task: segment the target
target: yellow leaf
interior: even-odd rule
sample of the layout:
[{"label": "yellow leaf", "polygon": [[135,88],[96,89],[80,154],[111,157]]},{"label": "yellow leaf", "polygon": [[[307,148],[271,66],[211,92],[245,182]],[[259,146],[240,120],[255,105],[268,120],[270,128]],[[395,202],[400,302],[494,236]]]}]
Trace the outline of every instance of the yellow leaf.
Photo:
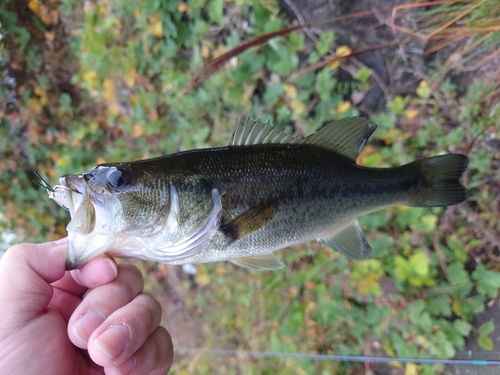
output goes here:
[{"label": "yellow leaf", "polygon": [[344,45],[340,46],[339,46],[336,51],[336,56],[340,56],[341,57],[350,55],[352,52],[352,51],[348,46]]},{"label": "yellow leaf", "polygon": [[402,369],[403,365],[399,362],[392,361],[388,363],[393,367],[397,367],[396,368]]},{"label": "yellow leaf", "polygon": [[188,9],[187,5],[183,2],[179,3],[179,4],[177,8],[178,11],[182,13],[186,12]]},{"label": "yellow leaf", "polygon": [[44,35],[47,40],[52,41],[54,40],[55,36],[56,35],[52,32],[45,32],[45,34]]},{"label": "yellow leaf", "polygon": [[104,98],[109,101],[113,101],[115,97],[115,89],[114,80],[108,78],[104,80],[103,85],[104,90],[103,95]]},{"label": "yellow leaf", "polygon": [[383,141],[387,144],[392,144],[397,138],[401,137],[402,133],[399,129],[395,128],[390,128],[385,135],[379,136],[379,139]]},{"label": "yellow leaf", "polygon": [[405,116],[410,120],[414,119],[419,113],[419,110],[415,108],[407,108],[405,111]]},{"label": "yellow leaf", "polygon": [[207,272],[204,266],[199,266],[197,272],[195,276],[195,280],[201,287],[208,285],[211,281],[210,275]]},{"label": "yellow leaf", "polygon": [[405,375],[417,375],[418,373],[418,368],[415,364],[409,363],[405,365]]},{"label": "yellow leaf", "polygon": [[61,158],[62,159],[58,159],[57,161],[57,165],[60,167],[64,167],[68,164],[66,160]]},{"label": "yellow leaf", "polygon": [[462,308],[459,300],[458,299],[454,299],[452,303],[452,311],[458,316],[462,316],[463,314]]},{"label": "yellow leaf", "polygon": [[293,114],[297,116],[303,113],[306,109],[307,108],[304,102],[297,100],[291,100],[289,104],[289,105],[292,110]]},{"label": "yellow leaf", "polygon": [[136,9],[135,11],[134,9],[134,16],[135,18],[139,18],[140,17],[142,13],[141,11]]},{"label": "yellow leaf", "polygon": [[43,109],[43,105],[42,104],[38,98],[30,98],[28,101],[27,106],[31,112],[32,112],[35,114],[39,114],[41,113]]},{"label": "yellow leaf", "polygon": [[372,274],[368,274],[357,282],[357,288],[359,293],[364,295],[371,294],[376,296],[381,294],[382,291],[379,282],[380,277],[376,275]]},{"label": "yellow leaf", "polygon": [[28,7],[33,13],[37,14],[40,4],[39,0],[32,0],[28,2]]},{"label": "yellow leaf", "polygon": [[340,66],[342,59],[338,58],[350,55],[353,51],[347,46],[343,45],[338,47],[335,54],[335,58],[329,65],[329,67],[333,70],[337,69]]},{"label": "yellow leaf", "polygon": [[107,9],[108,10],[106,6],[102,5],[100,6],[99,6],[98,10],[100,14],[104,14],[107,13]]},{"label": "yellow leaf", "polygon": [[219,262],[218,265],[217,265],[215,270],[216,274],[220,276],[225,274],[226,270],[225,267],[224,267],[222,262]]},{"label": "yellow leaf", "polygon": [[127,85],[127,86],[131,87],[134,86],[137,74],[136,75],[136,70],[137,69],[133,68],[129,70],[129,74],[124,77],[123,78],[123,79]]},{"label": "yellow leaf", "polygon": [[92,134],[93,134],[97,131],[99,127],[98,123],[94,121],[95,122],[91,122],[89,126],[90,132]]},{"label": "yellow leaf", "polygon": [[109,112],[115,116],[118,116],[120,113],[120,108],[118,104],[114,103],[112,103],[109,107]]},{"label": "yellow leaf", "polygon": [[240,95],[240,99],[239,102],[242,106],[243,105],[249,102],[251,99],[255,90],[255,86],[253,85],[244,84],[243,89],[244,87],[244,91],[242,95]]},{"label": "yellow leaf", "polygon": [[134,138],[138,138],[142,136],[144,132],[144,131],[141,125],[137,124],[136,123],[133,127],[132,135]]},{"label": "yellow leaf", "polygon": [[202,45],[201,47],[200,54],[202,58],[208,58],[209,56],[209,49],[206,45]]},{"label": "yellow leaf", "polygon": [[223,45],[219,45],[215,51],[213,53],[213,59],[215,59],[220,56],[224,54],[226,52],[227,48]]},{"label": "yellow leaf", "polygon": [[337,107],[337,111],[338,113],[342,113],[346,111],[351,107],[351,103],[349,101],[345,101],[341,100],[338,105]]},{"label": "yellow leaf", "polygon": [[105,159],[101,157],[98,157],[96,160],[96,164],[101,164],[105,163]]},{"label": "yellow leaf", "polygon": [[97,75],[96,71],[89,71],[85,73],[84,73],[82,77],[84,81],[88,84],[90,89],[92,89],[94,86],[96,82]]},{"label": "yellow leaf", "polygon": [[422,80],[416,90],[417,95],[421,98],[424,99],[430,96],[430,88],[428,83],[426,80]]},{"label": "yellow leaf", "polygon": [[35,95],[39,96],[39,97],[43,95],[42,91],[41,90],[39,85],[35,85],[33,91]]},{"label": "yellow leaf", "polygon": [[409,206],[396,206],[395,209],[399,211],[404,212],[410,210],[411,207]]},{"label": "yellow leaf", "polygon": [[154,35],[158,38],[162,38],[163,36],[163,30],[161,20],[159,16],[157,15],[150,17],[151,28],[153,35]]},{"label": "yellow leaf", "polygon": [[297,88],[294,86],[289,84],[285,84],[283,89],[290,99],[296,99],[297,95]]}]

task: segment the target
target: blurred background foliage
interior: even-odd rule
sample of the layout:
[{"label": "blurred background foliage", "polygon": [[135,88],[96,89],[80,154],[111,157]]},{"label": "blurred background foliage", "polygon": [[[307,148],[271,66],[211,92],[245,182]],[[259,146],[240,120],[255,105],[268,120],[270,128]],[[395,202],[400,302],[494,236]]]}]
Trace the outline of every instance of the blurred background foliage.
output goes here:
[{"label": "blurred background foliage", "polygon": [[[180,268],[139,262],[147,278],[147,289],[163,302],[166,323],[177,346],[309,353],[434,358],[452,358],[464,350],[467,337],[485,351],[495,349],[491,336],[495,328],[493,320],[479,326],[474,318],[499,296],[500,183],[499,21],[500,7],[495,0],[453,2],[424,8],[417,3],[368,16],[364,13],[351,18],[351,25],[375,34],[373,39],[348,38],[350,31],[326,24],[295,31],[245,51],[227,60],[217,72],[193,89],[192,78],[211,61],[252,38],[303,22],[302,13],[288,1],[223,0],[178,2],[155,0],[122,1],[39,0],[23,1],[4,0],[0,5],[0,51],[3,79],[0,95],[0,227],[4,249],[12,242],[49,240],[64,237],[69,215],[47,198],[45,190],[32,187],[33,169],[54,184],[63,173],[79,173],[99,163],[141,159],[189,149],[225,145],[234,126],[249,115],[281,124],[297,134],[309,134],[328,121],[361,114],[369,117],[379,126],[358,162],[369,167],[389,167],[445,152],[466,153],[471,159],[464,181],[471,195],[467,202],[444,210],[398,207],[359,219],[375,252],[375,258],[357,263],[312,243],[279,252],[287,267],[279,272],[250,272],[225,263],[200,265],[195,276],[185,275]],[[390,368],[364,364],[318,362],[295,359],[253,359],[180,354],[172,373],[267,374],[276,373],[359,374],[364,372],[419,374],[447,373],[443,366],[392,364]],[[371,40],[379,42],[382,31],[384,48],[377,56],[385,69],[361,56],[338,60],[331,57],[348,55],[356,48],[366,48]],[[381,105],[369,104],[374,95]]]}]

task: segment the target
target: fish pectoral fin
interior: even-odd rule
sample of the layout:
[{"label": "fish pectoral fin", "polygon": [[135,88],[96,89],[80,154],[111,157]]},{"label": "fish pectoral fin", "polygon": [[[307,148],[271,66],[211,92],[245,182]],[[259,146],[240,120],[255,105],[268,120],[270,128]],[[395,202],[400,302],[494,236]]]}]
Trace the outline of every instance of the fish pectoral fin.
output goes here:
[{"label": "fish pectoral fin", "polygon": [[267,270],[276,270],[284,267],[284,265],[274,254],[270,253],[271,254],[256,255],[238,258],[232,259],[228,261],[234,264],[248,269],[264,271]]},{"label": "fish pectoral fin", "polygon": [[229,240],[230,244],[241,238],[254,232],[262,227],[272,219],[277,211],[278,199],[275,199],[258,204],[226,224],[222,224],[220,228]]},{"label": "fish pectoral fin", "polygon": [[365,237],[363,232],[357,220],[356,220],[345,228],[331,237],[319,239],[318,241],[326,244],[332,249],[341,253],[350,259],[357,260],[361,260],[373,257],[373,251]]},{"label": "fish pectoral fin", "polygon": [[353,117],[331,122],[325,125],[315,133],[305,138],[301,143],[314,145],[328,149],[355,161],[363,149],[372,133],[376,130],[376,126],[366,119]]}]

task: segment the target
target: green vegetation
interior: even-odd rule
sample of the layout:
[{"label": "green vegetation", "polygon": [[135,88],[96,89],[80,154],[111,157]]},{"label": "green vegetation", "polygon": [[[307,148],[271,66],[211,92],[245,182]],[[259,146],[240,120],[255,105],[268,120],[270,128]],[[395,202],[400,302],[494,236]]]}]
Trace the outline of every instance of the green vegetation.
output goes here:
[{"label": "green vegetation", "polygon": [[[240,53],[195,89],[184,92],[194,74],[208,62],[251,38],[290,26],[275,0],[263,2],[253,0],[172,2],[156,0],[86,2],[67,0],[59,2],[31,0],[27,8],[15,1],[0,3],[0,57],[9,75],[16,79],[16,85],[2,84],[0,100],[0,230],[16,233],[18,241],[55,239],[64,235],[68,214],[47,198],[44,190],[32,188],[33,169],[55,184],[59,175],[87,170],[97,163],[147,158],[188,149],[226,144],[235,123],[249,115],[288,126],[296,132],[307,135],[327,121],[360,114],[351,100],[351,92],[365,93],[376,83],[368,66],[357,66],[350,83],[340,78],[338,61],[304,75],[305,68],[332,56],[349,54],[349,47],[339,46],[334,31],[324,31],[313,42],[299,30]],[[500,171],[500,111],[498,82],[475,79],[463,93],[438,62],[411,95],[395,95],[388,104],[389,112],[369,114],[379,127],[358,162],[371,167],[387,167],[446,152],[467,153],[471,160],[465,182],[472,195],[466,203],[445,210],[399,207],[360,218],[360,222],[377,257],[357,263],[312,243],[278,253],[288,268],[277,272],[254,273],[223,263],[200,265],[194,280],[177,276],[178,268],[141,263],[148,280],[148,288],[164,302],[166,323],[180,345],[265,351],[431,358],[451,358],[464,347],[464,339],[472,333],[484,350],[492,350],[493,321],[474,328],[474,317],[484,309],[487,302],[498,297],[500,278],[498,262]],[[241,373],[356,374],[364,365],[297,360],[220,358],[192,356],[178,357],[173,370],[175,374]],[[499,6],[485,1],[465,16],[469,29],[489,27],[487,41],[466,60],[470,64],[478,53],[487,54],[499,32],[480,20],[480,10],[491,9],[487,17],[498,17]],[[406,374],[431,374],[443,372],[443,366],[406,365]],[[425,21],[428,28],[440,13],[436,11]],[[455,7],[440,14],[459,14]],[[174,307],[168,290],[182,308]]]}]

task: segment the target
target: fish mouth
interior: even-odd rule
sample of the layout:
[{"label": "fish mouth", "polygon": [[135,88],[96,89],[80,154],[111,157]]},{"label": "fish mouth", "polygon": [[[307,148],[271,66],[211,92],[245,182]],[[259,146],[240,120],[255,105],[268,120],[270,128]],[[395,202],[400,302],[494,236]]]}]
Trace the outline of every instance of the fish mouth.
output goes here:
[{"label": "fish mouth", "polygon": [[53,190],[49,194],[50,198],[69,211],[71,219],[67,226],[68,238],[68,255],[66,263],[66,269],[73,269],[78,268],[88,261],[84,250],[86,242],[92,242],[96,228],[97,216],[98,207],[104,206],[104,199],[90,189],[82,174],[78,175],[64,175],[59,179],[60,185],[53,186]]}]

